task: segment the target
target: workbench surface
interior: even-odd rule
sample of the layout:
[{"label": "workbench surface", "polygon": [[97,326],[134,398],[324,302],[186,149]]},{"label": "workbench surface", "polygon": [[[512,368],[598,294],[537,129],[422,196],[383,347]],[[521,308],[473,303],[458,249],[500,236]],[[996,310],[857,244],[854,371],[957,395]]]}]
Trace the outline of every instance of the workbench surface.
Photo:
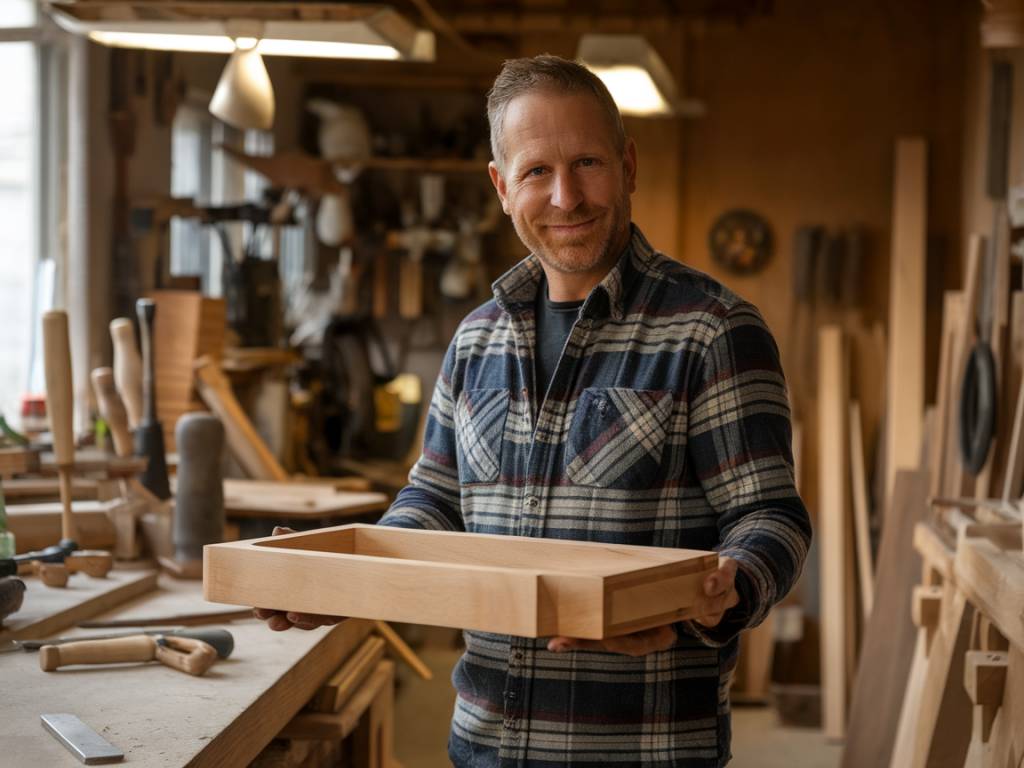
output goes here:
[{"label": "workbench surface", "polygon": [[[349,653],[350,637],[359,631],[359,621],[351,620],[335,627],[308,631],[272,632],[255,619],[212,625],[228,628],[236,639],[232,657],[217,661],[204,677],[193,677],[158,663],[71,667],[48,673],[40,670],[37,652],[14,651],[0,654],[0,675],[6,695],[0,705],[0,764],[12,768],[79,766],[79,762],[40,725],[41,713],[73,713],[125,753],[125,764],[144,766],[246,766],[306,702]],[[200,582],[178,582],[162,576],[157,590],[101,615],[102,619],[122,619],[236,609],[203,601]],[[121,630],[66,630],[64,635],[119,631]]]}]

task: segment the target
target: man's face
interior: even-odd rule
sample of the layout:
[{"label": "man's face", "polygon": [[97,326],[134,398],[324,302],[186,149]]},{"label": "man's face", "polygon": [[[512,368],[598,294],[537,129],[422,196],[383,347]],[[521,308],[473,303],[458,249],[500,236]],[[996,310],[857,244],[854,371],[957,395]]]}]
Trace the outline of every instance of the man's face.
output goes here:
[{"label": "man's face", "polygon": [[505,161],[503,173],[492,161],[489,172],[506,214],[510,215],[520,240],[548,266],[564,273],[606,272],[614,263],[628,239],[631,214],[630,195],[635,189],[636,161],[635,147],[630,139],[622,155],[616,149],[612,131],[596,100],[588,94],[558,94],[541,91],[522,95],[510,102],[505,113],[503,143]]}]

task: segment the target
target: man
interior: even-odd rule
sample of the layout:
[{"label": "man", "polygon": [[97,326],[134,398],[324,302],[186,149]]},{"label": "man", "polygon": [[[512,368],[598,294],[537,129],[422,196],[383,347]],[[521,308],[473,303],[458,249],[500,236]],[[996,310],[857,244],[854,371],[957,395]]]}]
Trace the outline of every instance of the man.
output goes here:
[{"label": "man", "polygon": [[[775,344],[757,310],[708,277],[654,251],[631,221],[630,194],[635,190],[637,151],[606,88],[589,70],[561,58],[545,56],[506,62],[487,99],[493,156],[489,172],[504,209],[531,254],[494,283],[494,298],[464,319],[448,349],[431,404],[422,455],[381,525],[718,550],[721,567],[705,581],[705,596],[692,620],[603,641],[554,638],[539,640],[466,632],[467,649],[452,675],[458,694],[448,754],[456,766],[558,766],[592,763],[652,766],[722,766],[730,759],[729,685],[739,630],[756,625],[790,588],[801,569],[810,539],[809,518],[794,488],[788,402]],[[325,617],[263,612],[273,628],[317,626]]]}]

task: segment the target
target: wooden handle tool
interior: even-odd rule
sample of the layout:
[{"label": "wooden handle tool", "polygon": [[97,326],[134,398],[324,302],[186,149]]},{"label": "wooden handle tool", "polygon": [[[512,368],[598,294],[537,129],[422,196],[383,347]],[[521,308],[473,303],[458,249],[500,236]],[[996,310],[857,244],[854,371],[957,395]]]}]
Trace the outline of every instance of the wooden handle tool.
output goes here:
[{"label": "wooden handle tool", "polygon": [[51,563],[33,560],[17,564],[17,575],[33,575],[39,578],[44,585],[49,587],[60,588],[66,587],[69,575],[67,567],[62,563]]},{"label": "wooden handle tool", "polygon": [[61,667],[76,664],[96,664],[138,662],[150,661],[156,658],[156,649],[157,643],[155,637],[147,635],[135,635],[111,640],[87,640],[59,645],[47,645],[40,648],[39,664],[43,671],[54,671]]},{"label": "wooden handle tool", "polygon": [[106,578],[113,566],[113,557],[110,552],[99,550],[76,550],[65,559],[64,564],[68,573],[75,573],[82,572],[94,578]]},{"label": "wooden handle tool", "polygon": [[110,323],[110,331],[114,353],[113,373],[116,390],[120,395],[125,407],[130,428],[134,429],[141,423],[143,416],[142,387],[142,367],[138,349],[134,327],[131,320],[127,318],[117,318]]},{"label": "wooden handle tool", "polygon": [[133,446],[126,407],[115,386],[114,371],[108,367],[103,367],[92,370],[91,377],[93,388],[101,415],[108,425],[112,436],[116,455],[121,458],[132,456]]},{"label": "wooden handle tool", "polygon": [[47,397],[47,406],[60,482],[60,495],[63,509],[62,520],[62,538],[75,541],[76,535],[71,505],[71,475],[74,459],[72,375],[67,313],[54,309],[43,315],[44,368]]},{"label": "wooden handle tool", "polygon": [[61,667],[76,664],[99,664],[145,662],[155,659],[168,666],[195,676],[203,675],[217,659],[217,651],[207,643],[193,638],[165,635],[150,635],[140,634],[115,639],[95,640],[86,640],[55,645],[46,645],[39,649],[40,668],[44,671],[55,671]]},{"label": "wooden handle tool", "polygon": [[170,635],[157,636],[156,658],[164,664],[191,675],[200,676],[204,674],[218,658],[217,652],[212,646],[205,642],[194,638]]}]

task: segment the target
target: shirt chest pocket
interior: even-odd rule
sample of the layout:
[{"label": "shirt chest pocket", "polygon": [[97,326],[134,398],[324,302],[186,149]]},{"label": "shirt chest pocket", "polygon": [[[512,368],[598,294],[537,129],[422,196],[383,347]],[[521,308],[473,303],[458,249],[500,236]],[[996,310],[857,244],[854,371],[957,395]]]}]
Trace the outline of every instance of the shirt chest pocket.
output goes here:
[{"label": "shirt chest pocket", "polygon": [[495,482],[500,474],[501,454],[505,425],[509,407],[509,391],[505,389],[476,389],[460,392],[455,411],[455,423],[459,479],[461,484]]},{"label": "shirt chest pocket", "polygon": [[673,407],[672,392],[667,390],[639,390],[620,388],[591,388],[583,391],[577,403],[566,444],[566,476],[576,485],[628,490],[656,487],[664,477],[662,458]]}]

